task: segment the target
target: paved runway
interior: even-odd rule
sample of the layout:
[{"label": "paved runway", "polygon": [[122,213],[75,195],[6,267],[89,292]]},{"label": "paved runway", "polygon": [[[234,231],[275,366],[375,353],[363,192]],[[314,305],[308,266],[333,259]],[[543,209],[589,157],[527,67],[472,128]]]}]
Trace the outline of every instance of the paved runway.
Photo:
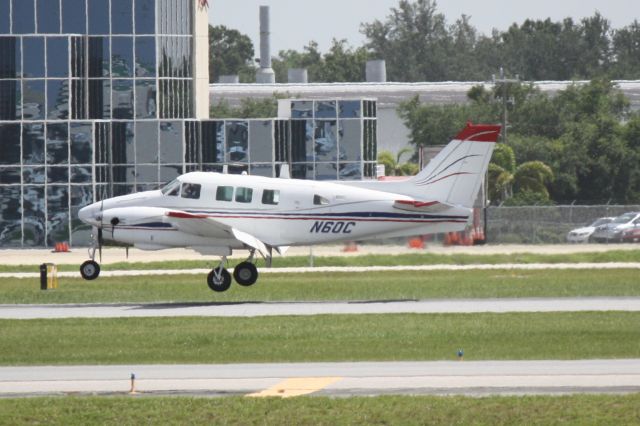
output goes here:
[{"label": "paved runway", "polygon": [[217,396],[228,395],[277,396],[287,397],[307,394],[338,396],[394,394],[461,394],[474,395],[497,394],[534,394],[628,392],[640,392],[640,359],[622,360],[532,361],[468,361],[345,363],[265,364],[196,365],[75,366],[55,367],[0,367],[0,396],[22,396],[52,394],[127,394],[131,388],[130,374],[136,374],[135,390],[145,395],[188,394]]},{"label": "paved runway", "polygon": [[406,300],[376,301],[322,302],[239,302],[120,304],[32,305],[0,305],[0,319],[43,319],[66,318],[110,318],[133,317],[178,317],[191,316],[214,317],[248,317],[298,315],[349,314],[446,313],[495,313],[518,312],[570,312],[593,311],[640,311],[640,297],[595,297],[591,298],[537,298],[481,299]]}]

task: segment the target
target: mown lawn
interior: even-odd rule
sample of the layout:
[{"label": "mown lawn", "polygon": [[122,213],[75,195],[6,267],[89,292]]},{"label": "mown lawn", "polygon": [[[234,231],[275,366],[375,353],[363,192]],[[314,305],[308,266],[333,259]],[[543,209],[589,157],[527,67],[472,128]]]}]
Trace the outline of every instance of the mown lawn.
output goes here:
[{"label": "mown lawn", "polygon": [[[315,256],[312,263],[316,266],[377,266],[455,264],[463,265],[467,264],[558,263],[565,263],[640,262],[640,244],[637,250],[615,250],[603,252],[560,254],[546,254],[524,253],[502,254],[436,254],[420,252],[410,254],[392,255],[327,256]],[[104,270],[152,270],[175,269],[195,269],[206,268],[216,264],[212,261],[191,260],[152,262],[125,262],[103,265]],[[273,267],[305,267],[309,266],[310,261],[308,256],[275,256],[273,260]],[[38,265],[0,265],[0,272],[39,272]],[[59,264],[57,268],[61,271],[79,271],[79,264]],[[234,258],[230,263],[230,267],[242,261]],[[264,262],[260,261],[258,266],[263,266]]]},{"label": "mown lawn", "polygon": [[214,293],[207,286],[203,275],[161,275],[134,277],[101,277],[94,281],[85,281],[80,278],[60,278],[58,290],[40,291],[39,279],[0,278],[0,304],[62,303],[159,302],[179,301],[184,302],[279,301],[364,300],[467,298],[557,297],[596,296],[640,296],[640,271],[628,269],[610,270],[545,270],[533,271],[515,270],[423,271],[345,273],[261,274],[258,283],[248,289],[235,284],[226,293]]},{"label": "mown lawn", "polygon": [[585,312],[578,313],[443,314],[332,315],[243,318],[134,318],[110,319],[0,320],[0,365],[138,364],[280,362],[434,360],[455,359],[457,349],[464,348],[466,360],[583,359],[616,358],[640,358],[640,312]]},{"label": "mown lawn", "polygon": [[111,425],[168,424],[291,425],[387,425],[391,424],[408,425],[517,425],[521,424],[534,425],[562,424],[567,425],[631,425],[640,423],[640,394],[625,395],[582,395],[560,396],[496,397],[471,398],[466,397],[398,396],[363,397],[336,399],[321,397],[307,397],[287,399],[259,399],[238,397],[209,399],[185,397],[163,398],[88,397],[0,399],[0,424],[13,425],[33,424],[72,425],[102,424]]}]

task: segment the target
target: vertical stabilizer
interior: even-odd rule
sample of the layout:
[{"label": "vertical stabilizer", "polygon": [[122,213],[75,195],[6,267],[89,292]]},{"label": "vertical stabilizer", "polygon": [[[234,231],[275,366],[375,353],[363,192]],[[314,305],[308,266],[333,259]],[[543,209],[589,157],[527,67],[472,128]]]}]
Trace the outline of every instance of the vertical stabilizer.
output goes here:
[{"label": "vertical stabilizer", "polygon": [[453,205],[472,207],[487,170],[490,159],[501,129],[500,125],[476,125],[469,123],[421,172],[406,183],[412,185],[411,194],[424,199],[435,200]]}]

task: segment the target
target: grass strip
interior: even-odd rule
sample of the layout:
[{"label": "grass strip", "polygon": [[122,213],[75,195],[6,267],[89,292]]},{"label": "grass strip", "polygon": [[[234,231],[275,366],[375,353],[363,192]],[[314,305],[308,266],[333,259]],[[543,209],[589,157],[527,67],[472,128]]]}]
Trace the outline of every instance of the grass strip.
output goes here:
[{"label": "grass strip", "polygon": [[[356,256],[317,256],[313,258],[313,265],[318,266],[394,266],[448,264],[464,265],[471,264],[503,264],[558,263],[592,263],[615,262],[640,262],[640,249],[638,250],[615,250],[603,252],[556,254],[519,253],[509,254],[435,254],[426,252],[411,254],[389,255],[380,255],[372,254]],[[143,262],[121,262],[102,266],[106,269],[113,270],[146,270],[191,269],[202,268],[214,265],[214,261],[190,260],[179,261]],[[273,260],[273,267],[305,267],[309,266],[310,261],[308,256],[276,256]],[[39,272],[38,265],[0,265],[0,272]],[[61,264],[57,266],[60,271],[78,271],[80,265],[72,264]],[[229,262],[231,267],[241,261],[241,259],[234,259]]]},{"label": "grass strip", "polygon": [[58,290],[40,291],[39,279],[0,279],[0,304],[19,303],[29,304],[66,303],[149,302],[209,302],[276,301],[365,300],[463,298],[561,297],[618,296],[640,296],[640,282],[637,270],[615,270],[555,270],[517,271],[509,270],[445,271],[422,272],[418,271],[356,273],[262,274],[257,284],[247,289],[235,284],[225,293],[213,293],[206,285],[204,276],[184,275],[173,276],[103,277],[91,282],[85,281],[80,278],[60,278]]},{"label": "grass strip", "polygon": [[235,397],[225,398],[198,398],[188,397],[170,398],[84,397],[5,399],[0,400],[0,424],[14,425],[31,424],[74,425],[99,424],[117,425],[162,424],[298,425],[387,425],[391,424],[414,425],[450,425],[454,424],[475,425],[512,425],[516,424],[539,425],[557,424],[570,425],[637,424],[640,420],[640,394],[624,395],[581,395],[559,396],[493,397],[472,398],[468,397],[395,396],[340,398],[308,397],[285,399],[262,399]]},{"label": "grass strip", "polygon": [[640,358],[640,312],[588,312],[578,313],[441,314],[327,315],[303,317],[219,318],[134,318],[110,319],[0,320],[0,365],[33,365],[207,363],[430,360],[455,359],[456,350],[463,347],[466,360],[492,360]]}]

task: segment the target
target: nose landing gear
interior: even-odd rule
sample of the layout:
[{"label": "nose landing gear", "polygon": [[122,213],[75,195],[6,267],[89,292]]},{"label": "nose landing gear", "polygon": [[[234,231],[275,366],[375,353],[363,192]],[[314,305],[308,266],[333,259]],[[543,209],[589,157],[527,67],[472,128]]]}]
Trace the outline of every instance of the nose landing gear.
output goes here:
[{"label": "nose landing gear", "polygon": [[92,259],[86,261],[81,264],[80,269],[80,273],[83,279],[88,280],[94,280],[99,277],[100,271],[100,265],[94,260],[95,256],[96,248],[94,244],[93,246],[89,248],[89,257]]}]

